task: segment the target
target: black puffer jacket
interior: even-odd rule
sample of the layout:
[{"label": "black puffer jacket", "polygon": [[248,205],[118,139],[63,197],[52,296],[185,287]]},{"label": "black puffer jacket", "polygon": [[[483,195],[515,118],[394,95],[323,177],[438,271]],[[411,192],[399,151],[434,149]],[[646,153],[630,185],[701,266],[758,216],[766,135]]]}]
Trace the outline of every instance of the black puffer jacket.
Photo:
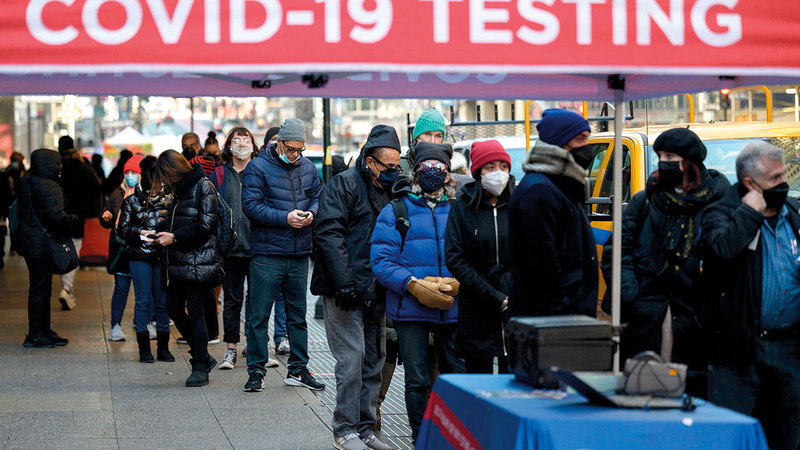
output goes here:
[{"label": "black puffer jacket", "polygon": [[[673,347],[673,361],[684,363],[699,369],[706,365],[701,344],[705,315],[702,306],[703,299],[700,293],[701,259],[699,252],[700,235],[705,232],[699,227],[703,208],[722,198],[731,186],[725,176],[715,171],[704,172],[705,183],[696,191],[706,193],[692,204],[665,210],[659,198],[666,194],[650,181],[648,189],[635,194],[624,212],[622,222],[621,294],[622,304],[622,322],[627,324],[622,336],[621,355],[623,361],[639,352],[649,350],[661,352],[661,326],[669,306],[671,310],[674,340]],[[671,237],[670,229],[693,233],[692,243]],[[692,247],[686,258],[673,257],[676,250],[668,250],[672,245],[681,249],[688,245]],[[607,263],[604,258],[604,270]]]},{"label": "black puffer jacket", "polygon": [[[366,154],[369,149],[388,145],[380,139],[388,139],[388,132],[395,133],[393,129],[387,126],[386,135],[382,135],[364,145],[354,167],[348,169],[332,178],[324,187],[320,196],[318,215],[314,221],[314,270],[311,282],[311,292],[316,295],[332,296],[336,290],[350,285],[354,286],[362,295],[382,297],[380,288],[375,292],[377,286],[370,262],[370,249],[373,229],[380,211],[389,203],[391,197],[374,186],[371,180],[371,172],[365,165]],[[376,298],[382,302],[383,298]]]},{"label": "black puffer jacket", "polygon": [[456,350],[461,356],[477,357],[503,356],[502,320],[501,306],[510,291],[511,276],[508,252],[508,203],[514,180],[511,176],[508,188],[502,193],[496,205],[492,205],[484,198],[480,198],[483,194],[479,180],[468,183],[461,190],[461,194],[451,205],[445,236],[445,256],[448,269],[460,283],[459,296],[459,315],[456,333]]},{"label": "black puffer jacket", "polygon": [[174,281],[199,284],[206,286],[217,286],[222,283],[224,277],[216,242],[216,235],[218,223],[218,202],[213,184],[206,177],[202,166],[195,164],[192,171],[173,185],[174,201],[168,229],[174,234],[175,242],[168,247],[168,275],[167,282]]},{"label": "black puffer jacket", "polygon": [[45,149],[40,149],[33,152],[31,159],[31,170],[20,181],[21,185],[18,191],[18,200],[19,222],[15,246],[18,252],[23,256],[35,258],[45,258],[49,255],[44,233],[40,228],[39,223],[43,225],[47,231],[56,241],[61,242],[76,234],[78,229],[82,229],[83,221],[73,214],[68,214],[65,210],[65,202],[63,192],[58,183],[58,179],[61,166],[61,157],[56,151]]},{"label": "black puffer jacket", "polygon": [[125,191],[120,185],[114,189],[105,205],[105,211],[111,212],[112,216],[109,220],[104,220],[101,213],[100,224],[103,228],[110,229],[109,240],[109,248],[108,257],[106,263],[106,269],[110,271],[110,266],[117,256],[122,246],[121,239],[117,233],[116,226],[118,216],[123,202]]},{"label": "black puffer jacket", "polygon": [[120,212],[120,218],[117,231],[122,239],[127,243],[131,260],[150,261],[155,261],[161,258],[162,249],[157,243],[150,241],[143,241],[140,236],[141,230],[150,230],[156,233],[167,230],[167,221],[173,201],[173,196],[162,189],[158,195],[151,197],[137,186],[134,194],[124,200]]}]

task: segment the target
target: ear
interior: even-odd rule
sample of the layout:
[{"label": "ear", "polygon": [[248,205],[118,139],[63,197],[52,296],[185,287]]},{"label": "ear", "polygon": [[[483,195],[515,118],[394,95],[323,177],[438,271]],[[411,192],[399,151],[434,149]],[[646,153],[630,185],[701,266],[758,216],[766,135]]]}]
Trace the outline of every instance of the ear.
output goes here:
[{"label": "ear", "polygon": [[762,192],[761,190],[756,184],[752,178],[748,176],[743,179],[742,184],[749,190],[747,191],[752,191],[754,190],[758,192]]}]

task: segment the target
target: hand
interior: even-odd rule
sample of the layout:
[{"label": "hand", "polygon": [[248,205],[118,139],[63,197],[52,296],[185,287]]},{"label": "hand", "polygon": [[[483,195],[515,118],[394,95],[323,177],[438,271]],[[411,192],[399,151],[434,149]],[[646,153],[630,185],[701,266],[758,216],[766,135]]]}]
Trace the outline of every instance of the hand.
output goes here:
[{"label": "hand", "polygon": [[439,283],[432,281],[420,280],[412,277],[411,281],[407,284],[407,291],[413,295],[421,304],[428,307],[442,310],[446,310],[453,306],[455,301],[453,297],[439,291]]},{"label": "hand", "polygon": [[109,211],[107,210],[105,211],[104,211],[102,215],[102,219],[105,221],[109,221],[113,218],[113,214]]},{"label": "hand", "polygon": [[139,232],[141,240],[145,242],[152,242],[156,240],[152,238],[152,236],[156,234],[155,231],[151,230],[146,230],[144,229]]},{"label": "hand", "polygon": [[343,311],[352,311],[363,305],[363,300],[356,290],[354,286],[347,286],[336,291],[334,298],[335,305]]},{"label": "hand", "polygon": [[306,221],[307,217],[300,215],[305,213],[300,210],[294,210],[289,212],[287,216],[287,222],[289,226],[298,229],[302,228],[308,224]]},{"label": "hand", "polygon": [[753,189],[748,192],[742,199],[743,203],[749,206],[758,212],[763,214],[766,208],[766,203],[762,194],[759,190]]},{"label": "hand", "polygon": [[501,306],[501,312],[505,312],[508,308],[508,297],[507,297],[502,301]]},{"label": "hand", "polygon": [[449,277],[438,277],[428,276],[424,278],[424,281],[428,281],[433,282],[438,284],[438,288],[439,292],[452,296],[458,295],[460,284],[455,278]]},{"label": "hand", "polygon": [[156,242],[160,245],[165,247],[170,245],[174,243],[174,234],[169,232],[159,232],[158,234],[157,232],[157,237]]},{"label": "hand", "polygon": [[306,214],[304,224],[303,226],[307,226],[311,224],[313,221],[313,217],[314,219],[313,213],[309,211],[305,211],[304,213]]}]

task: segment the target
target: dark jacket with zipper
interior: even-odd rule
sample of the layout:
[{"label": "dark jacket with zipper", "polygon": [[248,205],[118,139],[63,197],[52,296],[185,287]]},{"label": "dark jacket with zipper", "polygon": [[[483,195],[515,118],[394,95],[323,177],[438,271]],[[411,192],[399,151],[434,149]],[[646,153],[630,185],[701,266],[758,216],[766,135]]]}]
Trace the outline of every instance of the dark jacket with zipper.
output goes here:
[{"label": "dark jacket with zipper", "polygon": [[234,257],[251,257],[251,228],[250,221],[244,213],[242,207],[242,176],[235,169],[232,162],[228,162],[214,170],[223,170],[222,185],[216,186],[217,178],[213,172],[210,178],[212,182],[217,188],[219,194],[231,208],[235,225],[235,230],[237,234],[235,245],[229,256]]},{"label": "dark jacket with zipper", "polygon": [[451,205],[445,236],[445,255],[447,266],[455,278],[460,282],[458,324],[455,337],[457,351],[461,356],[478,357],[503,356],[502,312],[500,307],[510,291],[510,271],[508,251],[508,203],[514,180],[511,176],[507,189],[502,192],[495,206],[488,202],[478,180],[468,183],[461,190],[461,194]]},{"label": "dark jacket with zipper", "polygon": [[169,216],[173,201],[173,197],[164,189],[156,196],[152,197],[137,186],[134,193],[124,200],[120,212],[120,218],[117,229],[120,236],[128,245],[129,256],[131,260],[155,262],[161,259],[163,248],[155,242],[142,240],[140,234],[141,230],[151,230],[154,234],[167,230]]},{"label": "dark jacket with zipper", "polygon": [[244,213],[250,219],[251,237],[251,254],[256,255],[277,255],[294,256],[309,255],[312,251],[312,225],[298,229],[291,227],[287,222],[287,215],[294,210],[310,211],[316,219],[321,184],[316,167],[308,158],[300,156],[294,164],[288,164],[279,159],[273,144],[255,158],[251,160],[244,172],[241,200]]},{"label": "dark jacket with zipper", "polygon": [[[703,275],[707,278],[705,296],[708,303],[708,324],[711,362],[715,360],[743,363],[756,359],[756,339],[760,328],[762,293],[762,272],[763,268],[762,241],[759,232],[764,221],[763,215],[740,201],[746,190],[739,184],[735,184],[722,199],[705,210],[701,223],[702,229]],[[786,205],[789,212],[787,219],[796,236],[800,227],[799,205],[796,200],[789,198]],[[755,251],[749,247],[758,234]]]},{"label": "dark jacket with zipper", "polygon": [[50,258],[45,234],[39,224],[43,226],[49,235],[58,242],[62,242],[69,238],[78,234],[79,229],[82,233],[83,221],[78,216],[65,212],[65,198],[58,181],[61,164],[61,157],[56,151],[42,149],[32,152],[30,170],[20,181],[20,186],[17,191],[19,221],[16,242],[16,249],[20,255],[32,258]]},{"label": "dark jacket with zipper", "polygon": [[373,231],[378,215],[390,200],[389,193],[385,194],[372,183],[372,172],[365,165],[365,153],[369,148],[380,147],[380,141],[371,147],[364,146],[354,166],[333,177],[322,190],[318,216],[314,222],[314,270],[311,282],[311,293],[317,295],[333,296],[336,290],[349,286],[354,286],[358,292],[370,299],[375,299],[382,293],[376,292],[375,279],[370,261],[370,249]]},{"label": "dark jacket with zipper", "polygon": [[167,247],[168,283],[173,281],[198,284],[204,286],[217,286],[222,283],[224,275],[216,242],[216,237],[218,222],[218,205],[215,188],[207,178],[201,165],[195,163],[193,170],[173,185],[174,199],[168,230],[174,234],[175,242]]},{"label": "dark jacket with zipper", "polygon": [[101,215],[99,220],[102,227],[110,230],[108,247],[109,249],[106,264],[107,271],[119,253],[122,247],[122,240],[119,236],[116,229],[117,219],[119,215],[124,197],[125,190],[121,186],[117,186],[111,193],[105,205],[105,211],[111,212],[112,216],[110,220],[104,220]]}]

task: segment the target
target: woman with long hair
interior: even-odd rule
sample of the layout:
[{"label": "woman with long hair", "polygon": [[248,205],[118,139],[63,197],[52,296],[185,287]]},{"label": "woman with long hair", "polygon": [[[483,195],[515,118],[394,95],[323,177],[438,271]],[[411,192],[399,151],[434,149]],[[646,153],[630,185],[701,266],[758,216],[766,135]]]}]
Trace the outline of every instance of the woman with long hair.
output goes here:
[{"label": "woman with long hair", "polygon": [[693,132],[685,128],[675,128],[661,133],[652,145],[659,158],[658,169],[648,180],[646,189],[634,195],[624,212],[622,222],[621,296],[622,300],[622,321],[628,324],[621,337],[621,351],[622,361],[642,351],[653,351],[660,354],[664,360],[688,364],[687,392],[705,397],[707,356],[703,350],[703,330],[704,320],[700,284],[701,265],[697,249],[701,231],[699,220],[703,209],[723,196],[731,185],[725,176],[714,170],[707,170],[703,163],[706,155],[705,145]]},{"label": "woman with long hair", "polygon": [[205,302],[213,301],[214,287],[220,285],[224,277],[217,248],[216,237],[218,222],[218,204],[215,189],[200,165],[191,166],[181,154],[174,150],[167,150],[159,156],[156,164],[155,179],[151,188],[151,195],[160,192],[163,186],[167,186],[174,194],[174,201],[168,219],[168,230],[157,233],[156,241],[167,249],[166,297],[168,314],[190,346],[192,372],[185,382],[187,387],[208,385],[208,374],[217,362],[207,353],[208,335],[204,314]]}]

